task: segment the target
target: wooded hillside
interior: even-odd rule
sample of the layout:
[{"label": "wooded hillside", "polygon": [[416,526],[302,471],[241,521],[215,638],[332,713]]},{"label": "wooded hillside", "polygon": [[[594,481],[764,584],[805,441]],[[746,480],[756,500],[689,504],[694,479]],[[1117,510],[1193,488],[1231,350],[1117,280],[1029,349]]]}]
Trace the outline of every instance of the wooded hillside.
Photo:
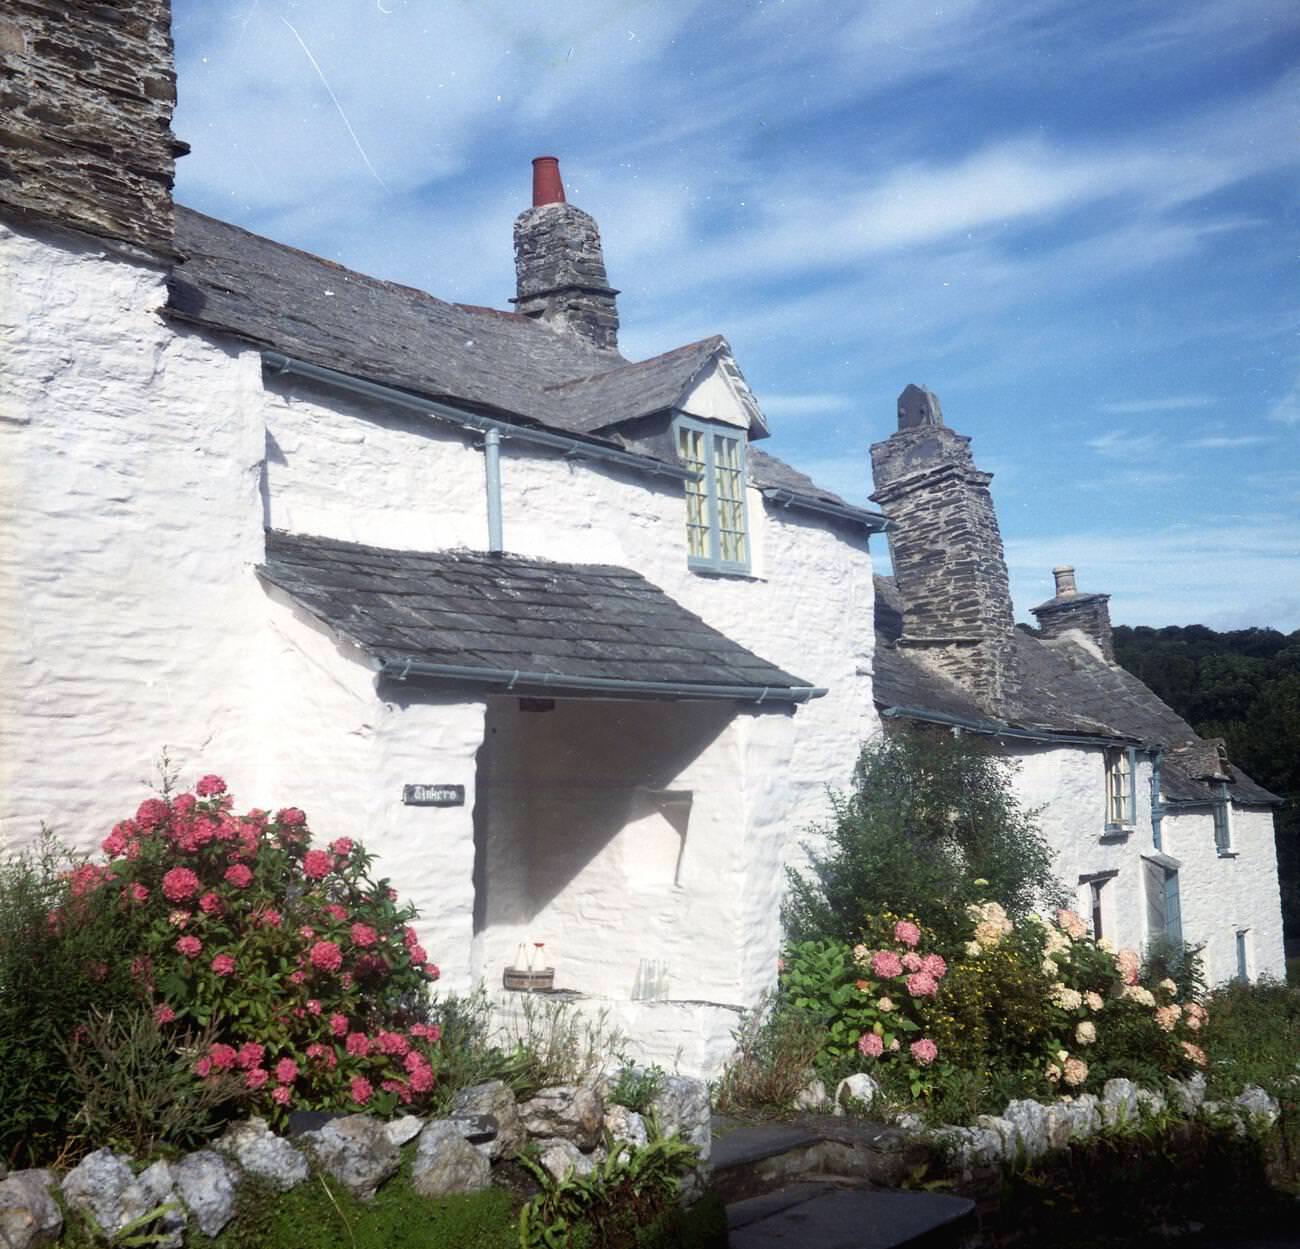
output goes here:
[{"label": "wooded hillside", "polygon": [[1201,625],[1159,628],[1118,626],[1113,630],[1116,659],[1189,722],[1201,736],[1225,738],[1231,761],[1285,801],[1275,818],[1285,926],[1288,939],[1300,939],[1300,629],[1288,635],[1263,627],[1219,633]]}]

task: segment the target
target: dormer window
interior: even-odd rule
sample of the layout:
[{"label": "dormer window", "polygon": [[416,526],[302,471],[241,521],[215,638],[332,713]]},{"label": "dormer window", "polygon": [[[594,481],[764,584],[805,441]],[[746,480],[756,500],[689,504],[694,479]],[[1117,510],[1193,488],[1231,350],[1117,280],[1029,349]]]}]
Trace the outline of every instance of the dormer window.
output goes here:
[{"label": "dormer window", "polygon": [[685,466],[701,474],[698,479],[685,482],[688,565],[693,569],[745,575],[751,569],[747,525],[745,439],[744,431],[710,424],[679,416],[675,422],[678,455]]},{"label": "dormer window", "polygon": [[1118,830],[1132,827],[1135,821],[1136,799],[1135,787],[1136,753],[1133,748],[1118,748],[1106,750],[1106,801],[1105,824],[1107,830]]}]

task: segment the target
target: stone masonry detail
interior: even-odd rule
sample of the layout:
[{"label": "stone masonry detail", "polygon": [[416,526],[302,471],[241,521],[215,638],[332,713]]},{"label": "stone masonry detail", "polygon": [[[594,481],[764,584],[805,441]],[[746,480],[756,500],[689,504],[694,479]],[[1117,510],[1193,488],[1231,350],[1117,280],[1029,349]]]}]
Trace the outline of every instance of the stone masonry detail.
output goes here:
[{"label": "stone masonry detail", "polygon": [[1061,566],[1053,570],[1056,583],[1056,593],[1053,598],[1030,610],[1036,618],[1042,637],[1058,638],[1068,630],[1080,630],[1096,644],[1108,662],[1115,662],[1107,594],[1081,592],[1077,589],[1073,567]]},{"label": "stone masonry detail", "polygon": [[945,427],[936,395],[910,384],[899,398],[899,431],[871,448],[875,493],[871,496],[890,518],[889,540],[896,584],[906,607],[904,633],[897,643],[959,682],[994,712],[1004,707],[1012,684],[1012,637],[1014,622],[1002,542],[989,486],[993,476],[975,468],[967,438]]},{"label": "stone masonry detail", "polygon": [[616,292],[607,281],[599,232],[594,218],[570,204],[561,202],[533,206],[518,216],[513,229],[517,280],[516,311],[578,334],[599,348],[616,352],[619,321],[616,304]]},{"label": "stone masonry detail", "polygon": [[169,0],[108,0],[96,4],[60,0],[8,0],[0,17],[0,207],[24,217],[53,221],[169,256],[173,247],[172,188],[176,147],[170,126],[176,96]]}]

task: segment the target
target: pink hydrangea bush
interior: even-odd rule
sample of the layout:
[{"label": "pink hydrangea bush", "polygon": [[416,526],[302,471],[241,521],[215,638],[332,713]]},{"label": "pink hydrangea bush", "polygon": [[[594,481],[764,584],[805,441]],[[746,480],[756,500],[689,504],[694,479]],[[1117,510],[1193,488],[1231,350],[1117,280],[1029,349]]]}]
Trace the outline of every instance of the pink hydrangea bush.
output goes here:
[{"label": "pink hydrangea bush", "polygon": [[[387,882],[369,877],[372,857],[348,837],[313,848],[306,815],[294,807],[237,814],[223,779],[208,774],[190,792],[144,801],[133,817],[116,824],[102,845],[108,862],[80,867],[69,891],[72,899],[92,891],[117,906],[139,952],[132,969],[160,1024],[182,1030],[214,1024],[218,1038],[193,1064],[200,1079],[238,1072],[251,1108],[275,1121],[293,1109],[419,1110],[427,1105],[437,1081],[440,1036],[427,1014],[429,986],[439,975],[410,924],[415,910],[401,904]],[[67,922],[67,915],[51,914],[50,924]]]},{"label": "pink hydrangea bush", "polygon": [[794,1008],[826,1020],[826,1035],[821,1056],[839,1069],[847,1064],[870,1070],[882,1063],[908,1065],[916,1075],[933,1064],[940,1053],[933,1038],[920,1034],[923,1004],[936,998],[947,973],[947,962],[939,953],[926,949],[925,930],[912,918],[887,914],[867,919],[860,942],[849,950],[834,940],[797,943],[788,950],[783,963],[782,990]]}]

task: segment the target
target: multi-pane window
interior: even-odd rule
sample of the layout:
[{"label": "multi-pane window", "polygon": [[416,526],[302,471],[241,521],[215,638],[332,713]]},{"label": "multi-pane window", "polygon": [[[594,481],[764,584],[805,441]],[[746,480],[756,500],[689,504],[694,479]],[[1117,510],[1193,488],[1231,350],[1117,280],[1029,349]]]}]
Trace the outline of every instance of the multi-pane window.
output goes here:
[{"label": "multi-pane window", "polygon": [[733,572],[749,572],[750,559],[746,520],[744,434],[738,431],[721,431],[717,427],[679,418],[676,425],[678,454],[684,465],[700,474],[699,478],[685,482],[687,547],[691,567]]},{"label": "multi-pane window", "polygon": [[1131,749],[1109,749],[1106,753],[1106,807],[1105,822],[1107,827],[1130,827],[1135,821],[1135,751]]}]

